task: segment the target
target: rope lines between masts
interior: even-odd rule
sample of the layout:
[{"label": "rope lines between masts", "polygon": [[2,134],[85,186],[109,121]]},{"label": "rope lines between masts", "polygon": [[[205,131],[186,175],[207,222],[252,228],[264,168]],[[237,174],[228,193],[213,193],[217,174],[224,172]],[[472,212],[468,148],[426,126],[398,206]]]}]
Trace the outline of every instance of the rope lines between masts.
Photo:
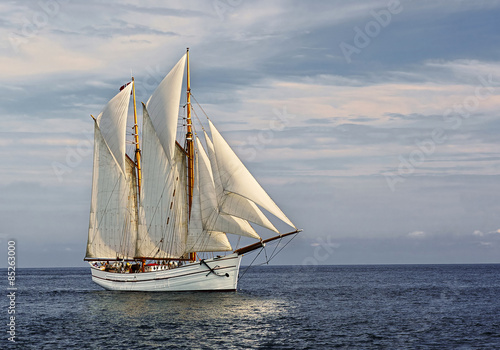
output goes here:
[{"label": "rope lines between masts", "polygon": [[[205,128],[204,128],[203,124],[197,114],[195,109],[194,109],[192,105],[191,106],[191,112],[194,113],[195,116],[203,131],[206,132]],[[185,127],[188,125],[184,123],[182,125],[178,125],[178,127]],[[192,129],[195,129],[195,125],[196,124],[192,123],[191,124]],[[186,113],[185,111],[185,107],[188,105],[186,104],[184,105],[183,106],[184,110],[184,114]],[[186,120],[187,119],[184,115],[182,120]],[[193,133],[197,136],[198,136],[195,130]],[[197,103],[201,110],[203,110],[199,104]],[[209,119],[208,117],[207,115],[207,119]]]},{"label": "rope lines between masts", "polygon": [[200,104],[192,93],[191,92],[191,97],[193,97],[193,98],[198,106],[199,106],[202,111],[208,120],[210,120],[210,119],[207,114],[201,106]]}]

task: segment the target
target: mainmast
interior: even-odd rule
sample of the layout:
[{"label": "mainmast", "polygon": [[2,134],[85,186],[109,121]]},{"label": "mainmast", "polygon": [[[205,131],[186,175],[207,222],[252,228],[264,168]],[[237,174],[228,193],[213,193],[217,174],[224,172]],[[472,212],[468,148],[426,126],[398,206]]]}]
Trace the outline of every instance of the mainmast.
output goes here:
[{"label": "mainmast", "polygon": [[135,154],[137,170],[137,178],[138,194],[140,197],[141,189],[142,178],[141,169],[141,155],[139,141],[138,126],[137,113],[136,104],[135,85],[135,81],[133,76],[132,78],[132,88],[133,96],[134,118],[134,134],[136,147]]},{"label": "mainmast", "polygon": [[[193,198],[194,180],[194,155],[193,134],[192,130],[191,109],[191,99],[190,78],[189,55],[189,48],[187,48],[186,55],[187,77],[187,98],[186,102],[187,112],[187,119],[186,148],[188,159],[188,202],[189,218],[191,215],[191,211]],[[192,252],[194,253],[190,253],[190,260],[196,260],[196,253]]]}]

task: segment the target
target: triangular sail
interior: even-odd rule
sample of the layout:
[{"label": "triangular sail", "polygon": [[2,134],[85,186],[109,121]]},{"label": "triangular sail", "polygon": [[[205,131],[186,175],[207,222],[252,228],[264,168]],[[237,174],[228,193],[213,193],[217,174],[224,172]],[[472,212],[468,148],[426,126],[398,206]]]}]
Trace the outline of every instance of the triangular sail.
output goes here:
[{"label": "triangular sail", "polygon": [[226,191],[223,186],[221,180],[213,144],[205,131],[205,138],[207,145],[208,153],[212,170],[219,208],[221,212],[230,215],[252,222],[275,232],[280,233],[269,220],[253,202],[243,197],[238,194]]},{"label": "triangular sail", "polygon": [[112,99],[108,103],[96,119],[103,137],[110,151],[113,155],[124,173],[125,171],[125,165],[126,129],[126,124],[132,84],[129,84],[119,93]]},{"label": "triangular sail", "polygon": [[186,55],[184,55],[162,81],[149,99],[146,105],[153,127],[169,161],[172,161],[175,155],[177,126],[178,122],[180,99],[182,87],[183,74],[186,60]]},{"label": "triangular sail", "polygon": [[198,154],[198,171],[200,187],[200,197],[202,216],[204,222],[204,226],[207,231],[217,231],[235,234],[260,239],[259,235],[255,231],[247,221],[233,216],[220,213],[216,195],[214,182],[210,162],[198,138],[197,137]]},{"label": "triangular sail", "polygon": [[139,233],[136,256],[140,257],[163,258],[179,258],[185,250],[185,241],[187,233],[186,169],[185,155],[183,150],[178,147],[174,150],[175,158],[169,162],[144,105],[143,111],[143,139],[141,156],[143,185],[141,189],[139,216]]},{"label": "triangular sail", "polygon": [[94,133],[94,162],[91,204],[86,258],[105,258],[114,259],[119,255],[118,251],[120,246],[121,220],[124,216],[124,209],[122,205],[120,195],[123,189],[124,181],[121,181],[122,173],[119,166],[109,150],[96,122]]},{"label": "triangular sail", "polygon": [[186,253],[194,252],[215,251],[228,251],[232,250],[231,246],[225,233],[221,232],[208,232],[204,227],[201,208],[198,169],[197,165],[195,172],[195,176],[193,196],[193,201],[189,223],[188,233],[186,245]]},{"label": "triangular sail", "polygon": [[134,197],[135,191],[134,164],[125,160],[125,146],[126,118],[128,111],[128,104],[130,93],[130,88],[126,88],[111,100],[100,115],[96,119],[94,137],[94,161],[91,205],[86,258],[100,258],[105,259],[128,258],[133,257],[137,231]]},{"label": "triangular sail", "polygon": [[262,207],[290,226],[296,228],[293,224],[269,196],[261,186],[250,173],[224,139],[220,134],[211,121],[209,120],[210,127],[216,156],[216,160],[222,185],[226,191],[232,192],[240,195],[254,202]]}]

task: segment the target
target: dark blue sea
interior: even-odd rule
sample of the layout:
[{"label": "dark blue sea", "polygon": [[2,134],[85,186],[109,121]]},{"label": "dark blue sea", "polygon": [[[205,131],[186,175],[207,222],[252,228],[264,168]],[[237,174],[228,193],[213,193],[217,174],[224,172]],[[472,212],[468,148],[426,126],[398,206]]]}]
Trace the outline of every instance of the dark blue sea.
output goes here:
[{"label": "dark blue sea", "polygon": [[[396,265],[374,266],[262,266],[249,269],[240,281],[238,292],[210,293],[130,293],[105,291],[91,281],[89,268],[45,269],[17,269],[16,321],[16,344],[7,341],[7,309],[9,301],[5,295],[1,300],[3,330],[0,344],[2,349],[475,349],[500,349],[500,265]],[[3,286],[7,286],[6,270],[2,269],[4,277]]]}]

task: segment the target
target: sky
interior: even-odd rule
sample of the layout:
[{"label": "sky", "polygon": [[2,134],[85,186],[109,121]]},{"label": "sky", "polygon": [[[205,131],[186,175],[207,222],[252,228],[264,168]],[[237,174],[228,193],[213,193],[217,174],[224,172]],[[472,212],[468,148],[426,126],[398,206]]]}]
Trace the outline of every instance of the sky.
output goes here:
[{"label": "sky", "polygon": [[301,265],[354,264],[500,263],[500,98],[500,1],[385,1],[296,1],[202,0],[183,1],[95,1],[40,0],[0,2],[0,76],[2,81],[0,147],[0,239],[2,267],[6,266],[7,240],[16,240],[18,267],[83,266],[88,228],[92,170],[93,124],[90,114],[97,115],[120,87],[135,76],[138,101],[146,101],[156,85],[190,47],[192,94],[258,180],[301,232],[272,263]]}]

